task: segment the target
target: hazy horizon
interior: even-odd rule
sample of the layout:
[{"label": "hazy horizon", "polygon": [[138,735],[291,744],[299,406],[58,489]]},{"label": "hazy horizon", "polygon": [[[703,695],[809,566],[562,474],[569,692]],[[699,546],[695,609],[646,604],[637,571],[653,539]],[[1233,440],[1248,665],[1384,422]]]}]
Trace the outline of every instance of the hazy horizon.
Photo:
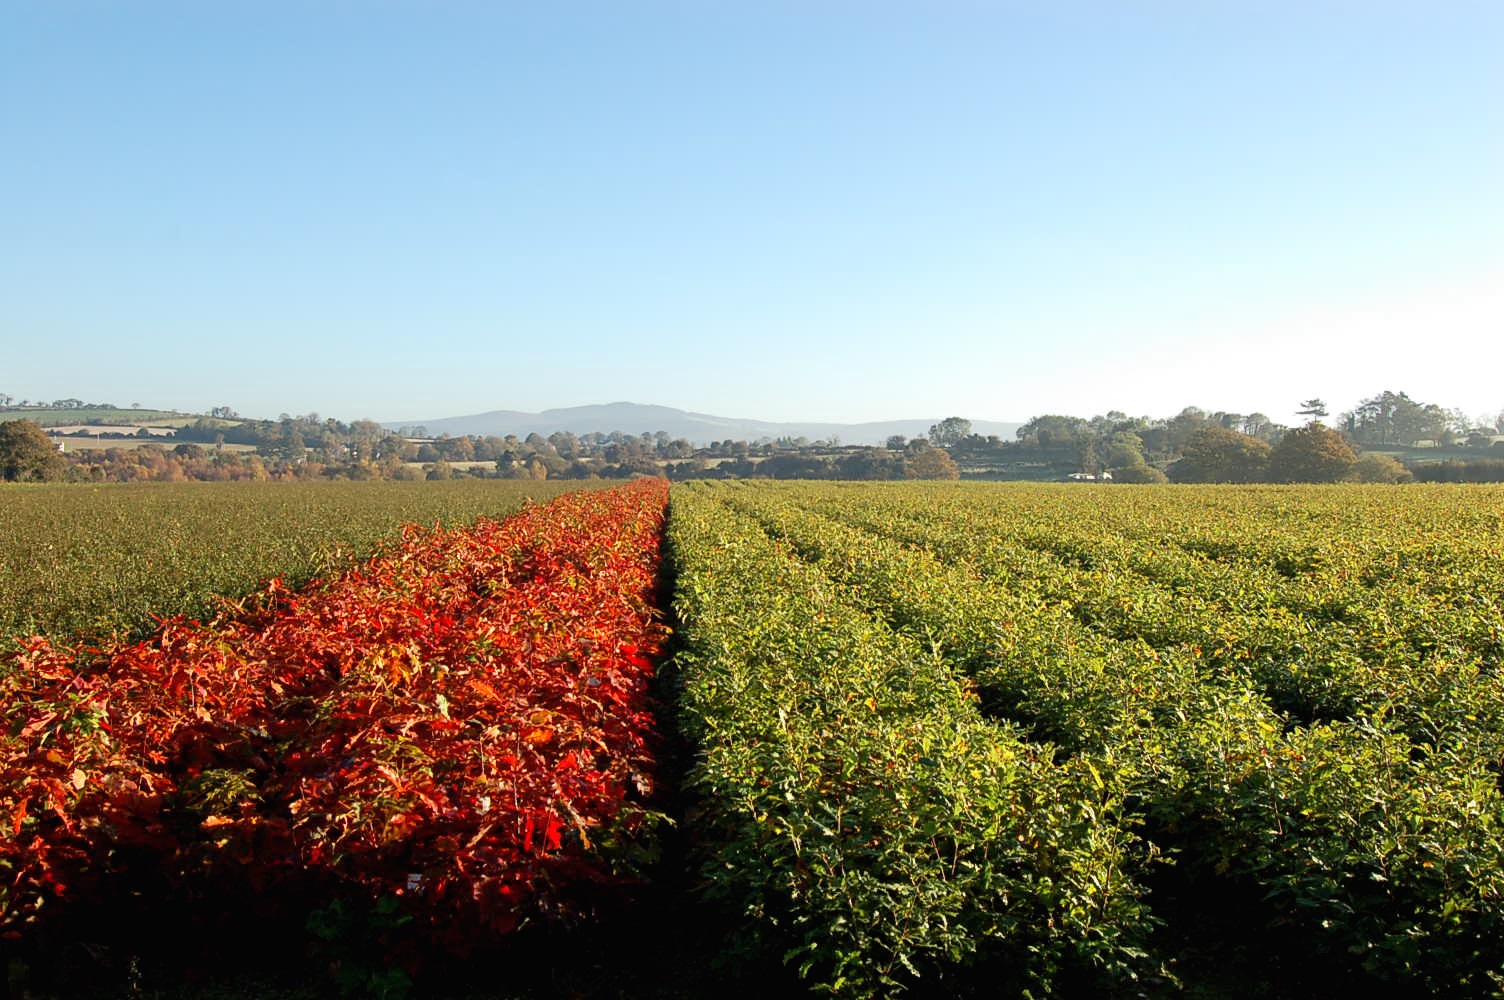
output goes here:
[{"label": "hazy horizon", "polygon": [[18,0],[0,11],[0,137],[19,154],[0,160],[8,239],[0,247],[0,322],[9,346],[0,392],[273,414],[310,412],[399,423],[509,409],[532,412],[629,398],[695,412],[774,422],[864,423],[929,413],[1014,423],[1042,413],[1170,415],[1186,406],[1265,414],[1291,424],[1299,401],[1320,396],[1336,414],[1387,388],[1477,416],[1504,408],[1496,373],[1504,325],[1504,6],[1479,2],[1277,3],[1243,11],[1183,3],[1000,5],[575,3],[548,6],[145,2],[124,7]]}]

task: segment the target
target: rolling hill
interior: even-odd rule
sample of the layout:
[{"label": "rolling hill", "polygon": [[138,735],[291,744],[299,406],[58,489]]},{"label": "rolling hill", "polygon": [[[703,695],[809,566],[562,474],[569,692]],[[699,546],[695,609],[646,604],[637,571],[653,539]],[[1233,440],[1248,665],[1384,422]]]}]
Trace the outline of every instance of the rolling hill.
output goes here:
[{"label": "rolling hill", "polygon": [[[757,440],[762,438],[803,437],[813,441],[836,438],[843,444],[881,445],[891,435],[920,436],[943,417],[860,423],[775,422],[723,417],[662,406],[618,402],[607,404],[551,409],[536,413],[500,410],[465,416],[382,422],[388,429],[422,426],[430,435],[527,435],[535,432],[545,436],[560,431],[578,434],[618,431],[629,434],[665,432],[672,438],[682,438],[698,445],[721,440]],[[1020,424],[1012,422],[972,421],[974,433],[1012,440]]]}]

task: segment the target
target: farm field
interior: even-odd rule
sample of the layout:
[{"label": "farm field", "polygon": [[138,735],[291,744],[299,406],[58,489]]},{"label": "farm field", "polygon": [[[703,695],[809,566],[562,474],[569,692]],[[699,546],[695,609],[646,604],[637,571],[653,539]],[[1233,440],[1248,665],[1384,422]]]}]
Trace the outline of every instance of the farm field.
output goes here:
[{"label": "farm field", "polygon": [[749,917],[747,932],[790,954],[813,986],[843,994],[966,993],[982,983],[1009,993],[1174,993],[1177,979],[1212,995],[1305,995],[1346,983],[1409,993],[1490,994],[1504,969],[1504,801],[1499,788],[1504,742],[1504,491],[1361,488],[1164,488],[740,483],[692,485],[676,491],[669,533],[675,567],[681,726],[698,751],[689,782],[704,821],[701,868],[709,891]]},{"label": "farm field", "polygon": [[74,434],[137,434],[144,429],[153,437],[167,437],[174,433],[174,428],[158,426],[124,425],[96,425],[73,424],[47,426],[49,434],[55,436],[62,436]]},{"label": "farm field", "polygon": [[[86,451],[106,452],[117,448],[123,451],[133,451],[146,445],[169,450],[177,446],[172,440],[159,437],[145,438],[134,437],[120,438],[107,438],[64,436],[51,436],[54,445],[61,445],[67,453]],[[257,449],[256,445],[227,443],[213,448],[214,451],[221,451],[243,454],[255,453]]]},{"label": "farm field", "polygon": [[366,946],[365,927],[414,925],[411,937],[389,939],[382,964],[336,977],[348,995],[392,994],[424,945],[461,952],[539,918],[578,920],[634,883],[658,817],[644,804],[653,784],[658,739],[648,702],[654,664],[666,633],[653,605],[667,483],[646,480],[612,490],[579,491],[499,521],[485,517],[457,529],[409,527],[376,557],[294,594],[274,582],[204,624],[175,618],[142,642],[79,650],[35,636],[0,668],[0,942],[21,944],[10,965],[40,958],[72,976],[66,950],[81,943],[173,954],[178,935],[212,953],[307,926],[335,944]]},{"label": "farm field", "polygon": [[440,483],[217,483],[0,486],[0,647],[34,631],[58,637],[73,632],[106,633],[150,627],[153,616],[202,615],[214,607],[216,595],[235,598],[256,588],[264,578],[281,575],[292,587],[369,554],[404,521],[453,524],[511,513],[528,498],[549,499],[572,487],[547,482],[457,481]]},{"label": "farm field", "polygon": [[50,407],[17,407],[0,412],[5,419],[18,418],[30,419],[45,427],[85,424],[95,422],[135,427],[149,425],[155,427],[175,427],[186,426],[199,419],[197,415],[162,410],[85,407],[72,408]]},{"label": "farm field", "polygon": [[[469,949],[491,929],[514,984],[454,991],[473,996],[703,996],[729,982],[848,996],[1300,996],[1346,988],[1386,995],[1490,996],[1504,985],[1504,487],[1099,487],[1061,484],[704,482],[674,487],[663,524],[664,484],[649,480],[536,508],[498,526],[381,539],[400,497],[422,510],[403,517],[462,525],[555,483],[272,484],[0,490],[0,502],[47,497],[110,495],[116,525],[163,524],[182,549],[239,519],[268,539],[306,521],[307,575],[331,577],[304,598],[274,583],[205,624],[170,622],[150,641],[112,645],[111,667],[76,674],[63,622],[48,641],[17,642],[7,677],[11,774],[45,760],[47,779],[0,805],[15,835],[51,824],[62,866],[90,856],[69,828],[136,830],[135,851],[157,835],[85,791],[161,782],[177,836],[195,809],[219,838],[172,841],[172,877],[193,896],[229,850],[298,858],[314,881],[251,864],[281,905],[358,885],[393,909],[342,916],[341,946],[364,947],[368,990],[407,956],[390,921],[404,915]],[[139,707],[155,737],[115,726],[113,740],[45,718],[65,696]],[[236,518],[186,520],[151,504],[157,496],[243,496]],[[53,891],[39,871],[1,860],[0,910]],[[313,538],[366,523],[374,560],[335,577],[359,552]],[[285,549],[225,591],[238,596],[292,563]],[[42,565],[6,539],[7,583]],[[480,832],[510,788],[504,843]],[[610,885],[625,886],[634,902],[598,923]],[[505,684],[512,722],[487,720]],[[27,746],[42,726],[60,760]],[[600,698],[596,676],[620,685],[620,699]],[[467,844],[494,851],[480,858],[444,853]],[[528,537],[529,558],[498,539]]]}]

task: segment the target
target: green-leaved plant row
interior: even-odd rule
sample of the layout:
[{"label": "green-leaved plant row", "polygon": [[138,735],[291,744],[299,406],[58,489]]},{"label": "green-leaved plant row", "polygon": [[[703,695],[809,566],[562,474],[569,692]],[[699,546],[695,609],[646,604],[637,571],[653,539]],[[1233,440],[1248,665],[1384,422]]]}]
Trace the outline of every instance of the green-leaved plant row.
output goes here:
[{"label": "green-leaved plant row", "polygon": [[1116,817],[1123,803],[1086,757],[1057,764],[1049,747],[1027,742],[1013,726],[983,719],[971,688],[930,644],[905,635],[858,607],[834,584],[704,489],[676,492],[668,531],[682,647],[675,661],[682,730],[697,749],[691,780],[705,891],[741,912],[758,947],[783,949],[815,987],[842,995],[883,995],[922,980],[931,990],[948,981],[971,982],[979,973],[1000,989],[1048,991],[1064,980],[1118,987],[1154,970],[1142,949],[1152,924],[1133,876],[1132,837]]},{"label": "green-leaved plant row", "polygon": [[[1155,914],[1223,899],[1252,903],[1242,918],[1253,930],[1294,929],[1311,965],[1335,971],[1348,964],[1409,988],[1486,991],[1504,967],[1504,802],[1498,790],[1504,696],[1499,677],[1498,546],[1499,492],[1404,494],[1413,518],[1373,516],[1364,532],[1348,507],[1323,507],[1324,492],[1161,491],[1139,502],[1153,505],[1157,531],[1143,531],[1147,510],[1124,522],[1117,494],[936,487],[754,486],[699,487],[813,570],[848,603],[938,656],[954,673],[976,682],[987,715],[1023,726],[1029,737],[1090,764],[1124,804],[1113,813],[1135,857],[1173,861],[1175,878],[1130,873],[1159,887],[1142,899]],[[1242,533],[1266,552],[1301,553],[1302,569],[1271,572],[1267,562],[1194,552],[1174,541],[1209,531],[1233,504],[1259,529]],[[1440,529],[1445,503],[1478,502],[1458,513],[1455,537]],[[1322,526],[1285,526],[1291,505]],[[1344,503],[1374,506],[1374,492],[1346,491]],[[1405,566],[1451,567],[1449,575],[1394,571]],[[1056,506],[1071,509],[1081,525],[1062,524]],[[1054,522],[1059,532],[1045,537],[1035,525]]]}]

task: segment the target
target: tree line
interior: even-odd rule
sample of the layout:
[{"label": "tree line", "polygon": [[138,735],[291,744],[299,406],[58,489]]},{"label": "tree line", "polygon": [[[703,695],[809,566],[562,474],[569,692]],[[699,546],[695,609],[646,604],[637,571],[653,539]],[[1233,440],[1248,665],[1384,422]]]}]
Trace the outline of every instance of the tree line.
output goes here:
[{"label": "tree line", "polygon": [[[1347,480],[1394,482],[1442,477],[1486,481],[1503,479],[1496,466],[1504,463],[1504,442],[1493,438],[1504,433],[1504,410],[1492,417],[1469,418],[1460,411],[1416,402],[1403,392],[1383,391],[1336,418],[1331,428],[1322,421],[1331,415],[1320,397],[1302,401],[1298,410],[1309,422],[1291,429],[1261,413],[1209,412],[1190,406],[1169,418],[1131,417],[1119,410],[1089,418],[1057,414],[1038,415],[1020,427],[1013,442],[971,434],[969,421],[953,417],[931,428],[930,439],[948,450],[965,470],[991,470],[1000,478],[1056,478],[1072,474],[1121,482],[1318,482]],[[1440,470],[1424,460],[1407,467],[1391,455],[1371,453],[1375,449],[1403,449],[1423,446],[1472,452],[1465,460],[1454,457]]]},{"label": "tree line", "polygon": [[[796,438],[716,441],[702,447],[664,432],[447,436],[429,437],[416,427],[394,432],[371,420],[344,422],[312,413],[259,421],[240,418],[228,407],[220,407],[155,443],[113,448],[103,440],[59,452],[39,426],[23,419],[0,422],[0,476],[8,480],[157,481],[253,479],[441,479],[468,476],[537,479],[623,478],[659,474],[678,480],[697,478],[847,479],[1092,478],[1123,482],[1404,481],[1408,479],[1504,480],[1498,466],[1504,466],[1504,411],[1490,422],[1385,390],[1325,425],[1328,410],[1321,399],[1303,400],[1299,413],[1312,419],[1302,427],[1288,428],[1263,415],[1185,408],[1170,418],[1132,417],[1118,410],[1089,418],[1057,414],[1036,415],[1018,429],[1014,441],[973,434],[969,420],[950,416],[917,437],[892,436],[881,446],[855,446]],[[1364,451],[1423,443],[1477,453],[1436,467],[1423,463],[1408,468],[1390,456]]]}]

